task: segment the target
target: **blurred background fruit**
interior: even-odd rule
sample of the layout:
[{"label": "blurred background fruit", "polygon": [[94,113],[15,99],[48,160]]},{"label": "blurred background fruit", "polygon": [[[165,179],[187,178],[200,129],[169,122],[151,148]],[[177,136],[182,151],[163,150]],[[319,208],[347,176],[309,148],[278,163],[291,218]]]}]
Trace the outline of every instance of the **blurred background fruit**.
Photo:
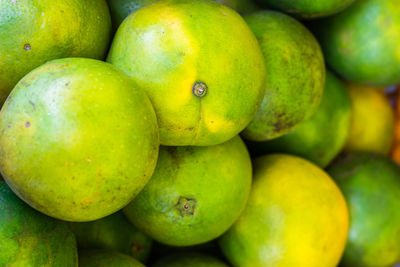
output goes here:
[{"label": "blurred background fruit", "polygon": [[393,141],[394,125],[394,117],[392,108],[384,92],[384,88],[376,88],[353,84],[347,84],[352,104],[352,117],[350,131],[348,139],[344,149],[347,151],[368,151],[387,155],[389,152]]},{"label": "blurred background fruit", "polygon": [[134,225],[154,239],[162,243],[177,246],[188,246],[203,243],[216,238],[228,229],[238,217],[244,208],[250,191],[252,173],[250,157],[243,142],[238,136],[231,140],[219,145],[204,147],[161,147],[157,167],[150,181],[141,192],[129,205],[124,208],[124,212]]},{"label": "blurred background fruit", "polygon": [[1,0],[0,6],[0,106],[4,102],[7,96],[20,79],[33,69],[52,59],[68,57],[85,57],[99,59],[103,59],[108,48],[111,36],[111,21],[109,11],[105,0],[50,0],[44,1],[18,0]]},{"label": "blurred background fruit", "polygon": [[146,266],[136,260],[132,257],[115,251],[109,250],[80,250],[79,253],[79,267],[113,267],[111,266],[120,267],[144,267]]},{"label": "blurred background fruit", "polygon": [[348,136],[350,128],[351,116],[351,105],[349,93],[343,83],[338,79],[331,72],[327,71],[324,93],[321,103],[316,113],[310,119],[296,127],[294,130],[276,139],[262,142],[247,142],[249,148],[253,155],[261,155],[270,152],[283,152],[301,156],[311,161],[324,168],[337,156],[344,146]]},{"label": "blurred background fruit", "polygon": [[142,262],[145,262],[149,256],[153,240],[133,226],[121,211],[98,220],[88,222],[70,223],[71,228],[76,237],[79,250],[80,249],[106,249],[118,251],[122,253],[127,254]]},{"label": "blurred background fruit", "polygon": [[0,266],[39,266],[48,267],[59,266],[78,267],[78,257],[75,237],[68,227],[67,223],[53,219],[34,210],[16,196],[9,188],[4,181],[0,181]]},{"label": "blurred background fruit", "polygon": [[354,0],[298,0],[258,0],[259,2],[264,4],[268,7],[273,9],[277,9],[285,12],[297,17],[304,18],[310,18],[323,17],[331,15],[340,12],[354,2]]},{"label": "blurred background fruit", "polygon": [[315,21],[314,27],[324,52],[325,59],[330,67],[346,79],[352,82],[373,86],[388,86],[400,83],[400,6],[398,0],[357,0],[349,7],[339,14],[320,20]]},{"label": "blurred background fruit", "polygon": [[395,113],[395,131],[394,138],[392,146],[391,155],[392,159],[399,164],[400,164],[400,95],[398,87],[397,86],[397,91],[396,91],[392,94],[395,101],[393,105]]},{"label": "blurred background fruit", "polygon": [[400,260],[400,167],[386,157],[381,155],[368,153],[365,152],[349,154],[338,159],[328,170],[337,183],[344,195],[349,206],[350,218],[350,229],[346,248],[342,261],[342,266],[363,266],[368,267],[391,266]]},{"label": "blurred background fruit", "polygon": [[302,267],[325,266],[336,266],[341,258],[345,245],[348,232],[348,212],[345,200],[339,189],[330,177],[321,169],[306,160],[293,156],[281,154],[275,154],[256,158],[254,162],[254,176],[253,185],[247,205],[243,213],[231,228],[221,237],[220,242],[222,250],[233,266],[269,266],[280,267],[295,266]]},{"label": "blurred background fruit", "polygon": [[131,14],[121,25],[114,38],[107,60],[131,76],[140,87],[146,90],[154,106],[158,119],[160,130],[160,141],[162,145],[212,145],[224,142],[232,138],[245,128],[252,118],[261,102],[265,87],[265,65],[260,47],[254,35],[243,19],[233,10],[221,4],[212,1],[164,0],[142,8]]},{"label": "blurred background fruit", "polygon": [[261,46],[265,58],[267,83],[263,101],[254,118],[242,133],[244,138],[255,141],[263,141],[275,138],[287,133],[295,127],[308,119],[314,114],[320,103],[323,93],[325,78],[325,67],[322,53],[318,44],[314,37],[304,26],[294,19],[282,13],[271,11],[261,11],[245,16],[245,19],[255,34]]},{"label": "blurred background fruit", "polygon": [[54,60],[36,69],[23,78],[14,89],[0,112],[0,164],[3,177],[14,191],[31,206],[50,216],[69,221],[85,221],[94,220],[112,214],[126,205],[134,198],[149,180],[155,168],[158,152],[158,134],[156,117],[150,102],[144,91],[138,89],[130,78],[110,64],[92,59],[70,58]]}]

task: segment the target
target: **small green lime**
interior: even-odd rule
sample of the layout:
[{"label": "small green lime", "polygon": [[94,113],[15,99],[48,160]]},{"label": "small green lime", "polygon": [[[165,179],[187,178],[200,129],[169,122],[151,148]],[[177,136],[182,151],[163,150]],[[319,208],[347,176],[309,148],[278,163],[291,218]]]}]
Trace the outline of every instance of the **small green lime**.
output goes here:
[{"label": "small green lime", "polygon": [[141,230],[154,239],[162,243],[178,246],[188,246],[203,243],[216,238],[228,229],[234,222],[240,214],[244,207],[250,190],[251,182],[251,161],[245,145],[238,136],[231,140],[219,145],[204,147],[161,147],[157,167],[150,181],[141,192],[124,210],[128,218]]}]

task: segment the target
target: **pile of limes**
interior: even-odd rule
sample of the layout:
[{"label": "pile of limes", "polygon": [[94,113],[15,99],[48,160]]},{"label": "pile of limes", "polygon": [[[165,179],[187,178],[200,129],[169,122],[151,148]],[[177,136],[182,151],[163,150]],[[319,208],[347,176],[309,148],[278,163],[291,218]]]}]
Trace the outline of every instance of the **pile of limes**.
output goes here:
[{"label": "pile of limes", "polygon": [[103,267],[156,266],[160,267],[277,266],[281,267],[392,266],[400,261],[400,166],[388,156],[400,162],[400,105],[396,107],[399,116],[395,116],[389,97],[400,103],[394,86],[400,83],[400,2],[396,0],[218,0],[0,0],[0,170],[4,181],[0,181],[0,266],[15,267]]}]

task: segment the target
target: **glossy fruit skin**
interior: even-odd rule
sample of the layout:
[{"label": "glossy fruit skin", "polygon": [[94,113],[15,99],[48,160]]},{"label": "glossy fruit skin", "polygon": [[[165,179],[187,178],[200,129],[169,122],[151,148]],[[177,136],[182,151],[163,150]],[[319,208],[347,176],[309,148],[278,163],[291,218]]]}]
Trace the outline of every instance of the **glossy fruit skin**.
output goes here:
[{"label": "glossy fruit skin", "polygon": [[400,260],[400,183],[400,167],[383,155],[368,153],[352,153],[341,158],[331,166],[329,167],[328,171],[335,180],[342,191],[348,204],[350,213],[350,227],[348,241],[342,261],[343,266],[359,267],[357,266],[370,267],[390,266]]},{"label": "glossy fruit skin", "polygon": [[348,210],[343,196],[333,181],[324,171],[308,161],[294,156],[282,154],[273,154],[257,158],[253,161],[254,175],[252,189],[246,208],[234,225],[220,238],[220,244],[223,252],[233,266],[255,267],[264,266],[284,267],[288,266],[311,267],[315,266],[326,267],[332,267],[338,264],[345,246],[348,230]]},{"label": "glossy fruit skin", "polygon": [[99,59],[103,59],[108,48],[111,36],[111,21],[109,11],[105,0],[52,0],[42,1],[20,0],[0,0],[0,7],[0,106],[5,100],[10,92],[20,79],[32,70],[50,60],[68,57],[83,57]]},{"label": "glossy fruit skin", "polygon": [[260,0],[261,3],[265,3],[268,7],[280,10],[286,13],[289,13],[297,17],[308,19],[329,16],[333,14],[338,13],[352,4],[356,0],[295,0],[297,1],[289,0]]},{"label": "glossy fruit skin", "polygon": [[386,155],[389,153],[393,141],[394,127],[394,113],[389,101],[384,92],[384,88],[376,88],[353,84],[347,84],[352,104],[352,118],[349,135],[348,139],[345,146],[345,151],[366,151],[378,153]]},{"label": "glossy fruit skin", "polygon": [[225,263],[218,259],[205,254],[197,253],[187,253],[183,254],[172,254],[158,260],[155,264],[151,265],[153,267],[189,267],[187,266],[194,267],[229,267]]},{"label": "glossy fruit skin", "polygon": [[323,49],[326,61],[331,68],[347,80],[353,82],[373,86],[389,86],[400,82],[400,46],[398,45],[400,41],[400,7],[397,0],[359,0],[342,12],[336,15],[316,22],[315,27],[317,36]]},{"label": "glossy fruit skin", "polygon": [[[128,16],[133,12],[140,8],[153,3],[158,0],[107,0],[110,8],[111,15],[114,31],[116,31],[119,26],[127,16]],[[257,8],[256,4],[249,0],[214,0],[221,3],[239,12],[248,12],[255,11]]]},{"label": "glossy fruit skin", "polygon": [[300,23],[294,19],[282,13],[273,11],[261,11],[244,16],[246,21],[255,34],[261,46],[265,58],[267,83],[262,103],[254,118],[242,133],[243,138],[254,141],[264,141],[276,138],[288,132],[311,117],[316,111],[322,98],[325,81],[325,68],[323,56],[318,43],[312,34]]},{"label": "glossy fruit skin", "polygon": [[149,180],[155,167],[158,153],[158,136],[156,116],[149,100],[144,92],[136,87],[130,78],[110,64],[92,59],[70,58],[52,61],[36,69],[23,78],[14,89],[0,112],[0,165],[3,176],[14,192],[33,207],[50,216],[69,221],[90,221],[112,214],[130,202]]},{"label": "glossy fruit skin", "polygon": [[[214,1],[200,0],[196,1],[186,0],[165,0],[141,8],[129,16],[120,26],[113,41],[107,60],[131,76],[137,84],[146,90],[155,108],[160,128],[160,141],[162,145],[176,146],[191,145],[201,146],[218,144],[229,140],[239,133],[250,122],[262,100],[265,87],[265,66],[261,50],[255,37],[240,15],[231,9]],[[194,92],[202,82],[206,88],[201,96],[197,96]]]},{"label": "glossy fruit skin", "polygon": [[323,99],[316,113],[310,119],[303,123],[287,134],[273,140],[262,142],[248,142],[249,148],[254,154],[261,155],[270,152],[282,152],[297,155],[305,158],[313,162],[324,169],[339,153],[343,148],[349,135],[351,118],[351,110],[352,112],[350,97],[346,87],[333,73],[327,71],[326,80]]},{"label": "glossy fruit skin", "polygon": [[78,258],[75,238],[65,222],[58,221],[42,214],[34,210],[16,196],[9,188],[4,181],[0,181],[0,266],[15,266],[34,267],[38,266],[49,267],[78,267]]},{"label": "glossy fruit skin", "polygon": [[109,250],[81,250],[79,253],[79,267],[110,267],[114,266],[123,267],[146,267],[144,265],[132,257],[115,251]]},{"label": "glossy fruit skin", "polygon": [[251,162],[246,147],[238,136],[231,140],[219,145],[204,147],[161,147],[157,167],[150,181],[141,192],[129,205],[124,208],[124,212],[134,225],[154,239],[162,243],[175,246],[186,246],[204,243],[216,238],[229,228],[238,217],[246,204],[251,184]]},{"label": "glossy fruit skin", "polygon": [[122,212],[119,212],[95,221],[88,222],[70,223],[71,228],[76,237],[79,249],[105,249],[117,251],[121,253],[129,255],[142,262],[145,262],[148,258],[152,245],[152,239],[138,230],[137,228],[132,225]]}]

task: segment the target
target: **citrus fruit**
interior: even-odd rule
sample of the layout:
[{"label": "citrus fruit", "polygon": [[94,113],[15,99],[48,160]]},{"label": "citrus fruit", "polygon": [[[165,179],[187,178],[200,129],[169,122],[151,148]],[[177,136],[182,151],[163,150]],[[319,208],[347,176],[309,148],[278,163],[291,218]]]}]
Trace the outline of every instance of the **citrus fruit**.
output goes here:
[{"label": "citrus fruit", "polygon": [[184,254],[173,254],[165,257],[157,261],[152,267],[189,267],[187,266],[194,267],[229,267],[219,259],[204,254],[198,253],[186,253]]},{"label": "citrus fruit", "polygon": [[352,104],[352,117],[349,135],[347,142],[345,146],[345,150],[350,151],[368,151],[383,154],[388,154],[390,150],[393,139],[394,129],[394,115],[390,104],[382,88],[376,88],[353,84],[347,84]]},{"label": "citrus fruit", "polygon": [[221,237],[220,244],[223,252],[233,266],[272,266],[276,267],[285,266],[311,267],[316,266],[332,267],[338,264],[345,246],[348,230],[348,212],[345,200],[340,191],[331,178],[321,169],[306,160],[293,156],[281,154],[273,154],[254,159],[254,178],[251,192],[246,208],[234,225]]},{"label": "citrus fruit", "polygon": [[[114,30],[116,30],[126,17],[138,9],[152,3],[156,2],[158,0],[107,0],[110,8],[111,16]],[[221,3],[240,12],[249,12],[254,10],[258,7],[252,1],[246,0],[214,0]]]},{"label": "citrus fruit", "polygon": [[357,153],[349,154],[337,160],[328,170],[341,189],[348,203],[350,216],[350,226],[347,244],[342,261],[343,266],[355,266],[376,267],[391,266],[400,260],[400,167],[385,156],[363,152],[364,153]]},{"label": "citrus fruit", "polygon": [[340,12],[356,0],[353,0],[297,0],[259,0],[259,2],[266,4],[268,7],[280,10],[298,17],[305,18],[310,18],[323,17],[331,15]]},{"label": "citrus fruit", "polygon": [[42,1],[20,0],[0,0],[0,7],[0,105],[2,105],[8,95],[17,82],[30,71],[48,61],[54,59],[68,57],[84,57],[100,59],[104,57],[109,45],[111,30],[111,19],[105,0],[52,0]]},{"label": "citrus fruit", "polygon": [[203,243],[216,238],[229,228],[237,218],[243,209],[249,194],[251,183],[251,164],[249,155],[244,144],[238,136],[227,142],[218,145],[205,147],[161,147],[157,166],[151,180],[134,200],[124,208],[124,212],[134,225],[154,239],[164,244],[179,246],[188,246]]},{"label": "citrus fruit", "polygon": [[325,58],[327,62],[333,69],[347,80],[372,86],[388,86],[400,82],[400,46],[398,45],[400,41],[400,6],[398,0],[357,0],[348,8],[336,15],[320,20],[315,23],[316,32],[324,52]]},{"label": "citrus fruit", "polygon": [[147,236],[141,232],[129,222],[122,212],[118,212],[116,213],[101,219],[89,222],[85,222],[71,223],[70,226],[76,237],[79,249],[106,249],[118,251],[122,253],[127,254],[142,262],[146,261],[149,255],[152,244],[152,240]]},{"label": "citrus fruit", "polygon": [[85,221],[94,220],[112,214],[130,202],[149,180],[155,167],[158,151],[158,137],[156,116],[149,100],[144,92],[138,88],[130,78],[110,64],[93,59],[71,58],[52,61],[32,71],[17,84],[0,112],[0,165],[3,176],[14,192],[33,207],[50,216],[69,221]]},{"label": "citrus fruit", "polygon": [[144,267],[144,265],[132,257],[115,251],[109,250],[84,250],[79,252],[79,267],[111,267],[115,266],[122,267]]},{"label": "citrus fruit", "polygon": [[245,16],[245,20],[254,32],[261,45],[267,68],[266,74],[267,78],[267,83],[263,101],[254,118],[242,133],[245,138],[254,141],[264,141],[278,137],[288,132],[298,125],[307,120],[317,109],[322,98],[325,80],[325,69],[323,57],[318,43],[310,32],[296,20],[282,13],[271,11],[261,11]]},{"label": "citrus fruit", "polygon": [[323,168],[325,167],[335,158],[345,145],[350,130],[351,114],[351,105],[349,93],[343,83],[328,71],[326,77],[326,82],[322,101],[316,113],[310,119],[303,123],[287,134],[273,140],[261,142],[249,142],[250,150],[257,154],[264,154],[268,152],[283,152],[297,155],[308,159]]},{"label": "citrus fruit", "polygon": [[70,267],[78,267],[78,258],[75,238],[65,222],[58,221],[42,214],[34,210],[14,195],[4,181],[0,181],[0,266],[20,267],[57,267],[61,266]]},{"label": "citrus fruit", "polygon": [[261,102],[265,87],[265,66],[261,50],[255,37],[240,15],[231,9],[214,1],[200,0],[196,1],[186,0],[164,0],[144,7],[134,12],[122,23],[115,36],[107,60],[131,76],[137,84],[146,90],[154,106],[159,122],[161,144],[174,146],[189,145],[212,145],[224,142],[234,137],[250,122]]}]

